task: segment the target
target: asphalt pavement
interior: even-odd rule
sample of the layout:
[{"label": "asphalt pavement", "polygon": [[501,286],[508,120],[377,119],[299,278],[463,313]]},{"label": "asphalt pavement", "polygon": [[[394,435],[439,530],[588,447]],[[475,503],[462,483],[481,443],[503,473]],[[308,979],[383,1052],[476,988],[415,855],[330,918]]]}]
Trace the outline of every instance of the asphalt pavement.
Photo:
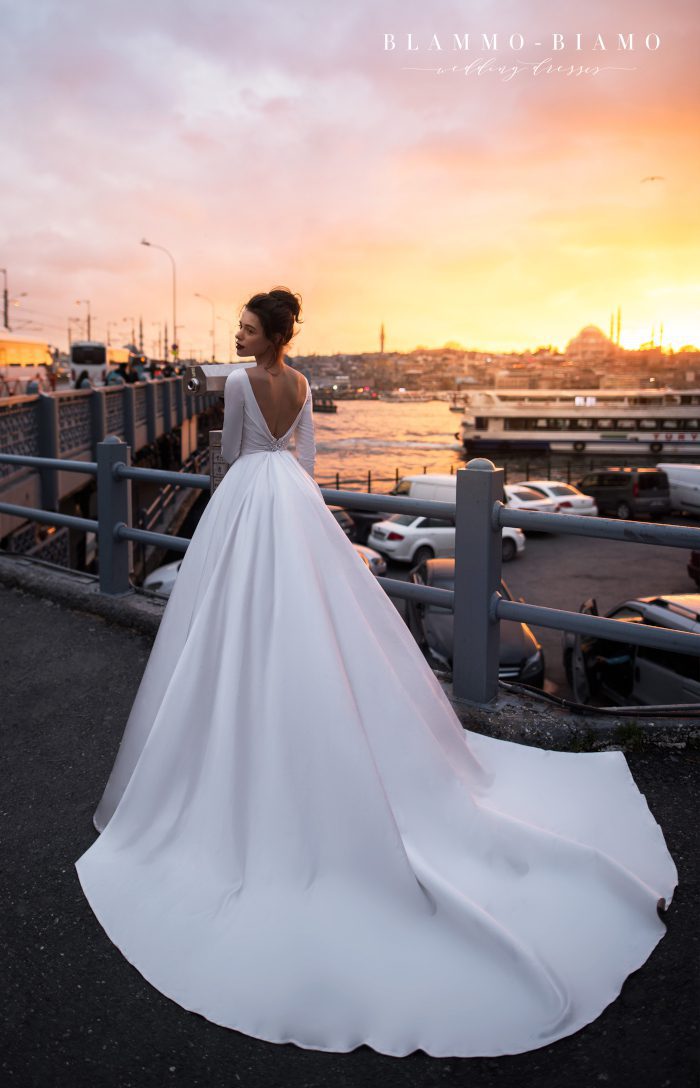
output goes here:
[{"label": "asphalt pavement", "polygon": [[73,863],[95,839],[91,818],[105,783],[150,650],[151,637],[0,584],[3,825],[4,834],[1,933],[3,957],[1,1070],[4,1084],[26,1088],[161,1088],[316,1088],[379,1085],[383,1088],[428,1088],[435,1085],[501,1088],[686,1088],[698,1082],[698,808],[700,753],[692,750],[627,756],[632,772],[662,827],[680,873],[680,885],[666,918],[668,932],[645,965],[627,980],[618,999],[592,1024],[571,1037],[527,1054],[491,1059],[430,1058],[420,1050],[405,1058],[390,1058],[363,1046],[347,1054],[334,1054],[263,1042],[215,1025],[183,1009],[151,987],[108,940],[82,894]]}]

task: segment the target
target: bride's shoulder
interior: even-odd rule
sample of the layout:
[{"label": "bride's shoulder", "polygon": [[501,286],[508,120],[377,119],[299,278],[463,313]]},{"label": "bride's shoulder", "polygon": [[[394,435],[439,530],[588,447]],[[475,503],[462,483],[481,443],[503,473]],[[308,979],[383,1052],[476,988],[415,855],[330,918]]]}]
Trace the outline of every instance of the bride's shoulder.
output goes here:
[{"label": "bride's shoulder", "polygon": [[234,381],[242,379],[244,367],[237,367],[228,373],[225,383],[227,385],[232,384]]},{"label": "bride's shoulder", "polygon": [[298,391],[305,393],[309,386],[308,380],[303,373],[291,367],[289,369],[294,376],[294,380],[296,381]]}]

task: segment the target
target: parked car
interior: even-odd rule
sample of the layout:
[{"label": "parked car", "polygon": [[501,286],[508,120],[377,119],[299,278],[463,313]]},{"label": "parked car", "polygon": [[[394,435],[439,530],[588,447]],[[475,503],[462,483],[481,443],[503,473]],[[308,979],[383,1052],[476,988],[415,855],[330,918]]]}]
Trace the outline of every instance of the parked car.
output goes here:
[{"label": "parked car", "polygon": [[[545,664],[542,648],[528,625],[510,620],[501,620],[500,628],[499,678],[520,682],[543,688]],[[453,661],[453,614],[451,610],[409,599],[406,603],[406,621],[414,637],[428,659],[452,669]],[[415,584],[450,590],[454,588],[454,559],[442,558],[423,561],[412,569],[409,578]],[[500,589],[506,600],[514,600],[503,580]]]},{"label": "parked car", "polygon": [[143,588],[164,596],[169,596],[175,581],[178,572],[182,563],[183,559],[182,559],[160,566],[147,575],[143,582]]},{"label": "parked car", "polygon": [[342,507],[329,505],[328,508],[335,518],[340,526],[351,541],[355,541],[355,523],[353,517]]},{"label": "parked car", "polygon": [[687,570],[690,577],[700,589],[700,551],[694,550],[690,554],[690,558],[687,566]]},{"label": "parked car", "polygon": [[557,512],[585,516],[597,516],[598,509],[594,499],[580,491],[577,487],[560,481],[548,480],[527,480],[524,485],[556,504]]},{"label": "parked car", "polygon": [[355,543],[366,545],[372,526],[386,517],[386,513],[373,510],[371,511],[358,509],[353,507],[349,513],[352,518],[354,525],[354,535],[352,538]]},{"label": "parked car", "polygon": [[387,566],[386,561],[382,555],[374,549],[366,545],[355,543],[354,545],[355,549],[365,560],[372,573],[378,576],[385,574]]},{"label": "parked car", "polygon": [[671,507],[669,481],[666,473],[655,468],[613,467],[589,473],[576,483],[577,488],[593,497],[601,515],[612,514],[625,521],[640,515],[648,515],[654,518],[670,513]]},{"label": "parked car", "polygon": [[435,474],[419,474],[402,477],[389,494],[424,500],[430,500],[450,502],[456,502],[456,476],[452,474]]},{"label": "parked car", "polygon": [[700,464],[684,464],[658,463],[656,469],[665,472],[669,480],[671,509],[680,513],[700,514]]},{"label": "parked car", "polygon": [[[578,702],[587,703],[592,698],[616,705],[655,705],[700,703],[700,656],[641,646],[610,639],[575,635],[567,631],[564,635],[564,667],[575,698]],[[638,598],[624,601],[609,612],[607,617],[630,623],[700,634],[700,593]],[[597,602],[589,598],[579,609],[583,614],[598,615]]]},{"label": "parked car", "polygon": [[515,484],[511,485],[505,484],[504,489],[505,504],[513,509],[518,509],[537,512],[552,513],[557,513],[557,503],[551,499],[544,497],[541,493],[523,484]]},{"label": "parked car", "polygon": [[[374,525],[368,537],[368,545],[395,561],[417,564],[431,558],[454,556],[455,536],[455,525],[453,520],[407,514],[393,514]],[[525,547],[525,537],[520,529],[505,526],[502,530],[502,561],[508,562],[522,553]]]}]

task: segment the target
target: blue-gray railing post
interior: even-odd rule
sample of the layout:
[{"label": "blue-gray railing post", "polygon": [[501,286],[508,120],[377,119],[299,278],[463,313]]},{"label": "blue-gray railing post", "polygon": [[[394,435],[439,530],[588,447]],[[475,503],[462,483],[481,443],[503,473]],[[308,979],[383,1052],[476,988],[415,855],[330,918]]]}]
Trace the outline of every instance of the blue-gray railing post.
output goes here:
[{"label": "blue-gray railing post", "polygon": [[130,554],[130,541],[118,539],[115,534],[116,527],[121,524],[131,525],[131,481],[127,479],[116,479],[113,471],[114,465],[121,462],[130,467],[130,447],[114,435],[110,435],[97,444],[97,496],[100,593],[117,596],[134,591],[129,580]]},{"label": "blue-gray railing post", "polygon": [[[40,456],[48,458],[60,458],[60,430],[59,423],[58,402],[56,398],[48,394],[40,393],[38,402],[39,422],[38,443]],[[41,505],[44,510],[58,511],[59,506],[57,470],[51,468],[43,468],[39,470],[41,482]]]},{"label": "blue-gray railing post", "polygon": [[483,458],[474,458],[456,472],[456,513],[453,650],[453,696],[470,702],[483,704],[493,701],[497,694],[500,638],[498,621],[495,617],[494,609],[500,587],[502,552],[502,535],[492,516],[495,504],[503,498],[503,469],[496,469],[492,462]]}]

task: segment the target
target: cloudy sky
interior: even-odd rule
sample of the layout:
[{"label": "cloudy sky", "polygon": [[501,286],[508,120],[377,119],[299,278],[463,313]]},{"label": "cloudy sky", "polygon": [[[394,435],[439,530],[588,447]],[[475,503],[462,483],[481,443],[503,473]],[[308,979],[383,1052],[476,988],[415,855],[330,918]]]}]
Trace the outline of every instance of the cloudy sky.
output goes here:
[{"label": "cloudy sky", "polygon": [[309,0],[0,0],[2,218],[0,224],[0,266],[7,268],[13,327],[66,346],[68,319],[84,315],[90,299],[94,337],[123,343],[131,317],[143,317],[147,351],[165,320],[172,326],[172,271],[166,253],[139,245],[143,237],[171,251],[177,267],[177,318],[182,352],[211,349],[211,299],[215,307],[218,359],[228,355],[229,327],[249,295],[282,283],[302,294],[304,322],[293,353],[376,350],[382,321],[388,351],[453,342],[496,350],[564,344],[585,323],[609,329],[610,312],[622,307],[622,342],[631,348],[655,335],[675,347],[700,340],[700,65],[700,6],[696,0],[487,0],[355,0],[347,4]]}]

